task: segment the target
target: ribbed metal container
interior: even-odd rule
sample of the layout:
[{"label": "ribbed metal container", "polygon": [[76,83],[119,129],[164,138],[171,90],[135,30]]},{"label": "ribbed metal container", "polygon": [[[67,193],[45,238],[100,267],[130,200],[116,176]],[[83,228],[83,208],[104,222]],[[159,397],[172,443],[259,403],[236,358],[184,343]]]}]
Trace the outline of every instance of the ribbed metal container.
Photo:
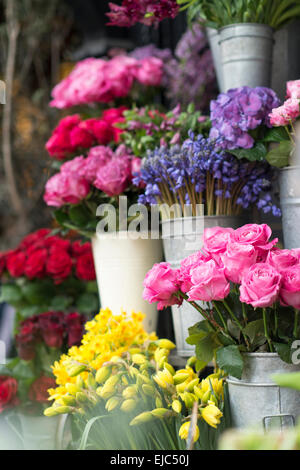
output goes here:
[{"label": "ribbed metal container", "polygon": [[206,28],[206,32],[210,48],[212,53],[213,61],[217,79],[219,89],[222,91],[223,89],[223,79],[222,72],[223,74],[221,59],[221,53],[219,41],[220,41],[220,35],[218,30],[216,29],[210,28]]},{"label": "ribbed metal container", "polygon": [[[162,222],[162,235],[165,260],[171,264],[172,268],[179,268],[180,264],[183,259],[201,249],[203,245],[203,232],[205,228],[219,226],[237,228],[248,222],[244,219],[239,217],[223,216],[205,216],[203,217],[179,218],[168,220]],[[172,307],[172,313],[177,351],[177,355],[181,357],[188,357],[194,354],[194,346],[188,345],[185,341],[188,336],[188,328],[202,320],[201,315],[185,301],[180,307],[176,306]]]},{"label": "ribbed metal container", "polygon": [[226,26],[220,29],[220,44],[222,67],[222,93],[232,88],[237,88],[243,86],[255,87],[259,86],[270,87],[271,83],[273,44],[273,31],[268,25],[252,23],[243,23]]},{"label": "ribbed metal container", "polygon": [[243,355],[245,364],[241,381],[231,376],[227,379],[229,394],[229,398],[232,422],[233,427],[244,428],[251,426],[257,425],[268,430],[271,427],[278,427],[282,428],[293,425],[300,415],[300,392],[291,389],[280,387],[272,381],[271,376],[278,373],[299,372],[300,366],[284,363],[276,353],[246,353]]},{"label": "ribbed metal container", "polygon": [[280,199],[282,214],[282,220],[284,241],[284,245],[286,249],[299,248],[300,246],[300,166],[290,166],[280,170]]}]

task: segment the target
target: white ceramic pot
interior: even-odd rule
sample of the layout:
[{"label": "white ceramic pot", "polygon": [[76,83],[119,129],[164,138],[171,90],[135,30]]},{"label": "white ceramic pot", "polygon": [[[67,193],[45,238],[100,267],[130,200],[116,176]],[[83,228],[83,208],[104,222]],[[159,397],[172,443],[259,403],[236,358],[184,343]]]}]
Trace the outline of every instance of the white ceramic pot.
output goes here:
[{"label": "white ceramic pot", "polygon": [[151,269],[154,264],[162,260],[162,245],[161,240],[146,238],[131,239],[127,236],[127,232],[119,232],[119,237],[117,238],[115,233],[107,233],[96,236],[92,239],[93,252],[101,305],[102,308],[109,308],[115,314],[119,314],[122,310],[127,312],[128,314],[133,311],[142,312],[146,315],[144,322],[145,329],[149,332],[156,330],[157,320],[157,309],[156,304],[150,304],[142,299],[143,286],[143,281],[147,272]]}]

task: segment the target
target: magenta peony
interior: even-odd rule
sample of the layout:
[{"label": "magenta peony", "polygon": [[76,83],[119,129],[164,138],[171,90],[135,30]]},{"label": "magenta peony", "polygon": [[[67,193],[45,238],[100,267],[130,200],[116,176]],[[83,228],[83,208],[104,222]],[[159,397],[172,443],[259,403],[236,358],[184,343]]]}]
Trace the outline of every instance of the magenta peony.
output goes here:
[{"label": "magenta peony", "polygon": [[44,198],[44,200],[48,206],[60,207],[66,204],[77,204],[83,199],[87,196],[90,190],[90,186],[88,182],[83,178],[79,176],[72,172],[68,173],[59,173],[50,178],[46,184]]}]

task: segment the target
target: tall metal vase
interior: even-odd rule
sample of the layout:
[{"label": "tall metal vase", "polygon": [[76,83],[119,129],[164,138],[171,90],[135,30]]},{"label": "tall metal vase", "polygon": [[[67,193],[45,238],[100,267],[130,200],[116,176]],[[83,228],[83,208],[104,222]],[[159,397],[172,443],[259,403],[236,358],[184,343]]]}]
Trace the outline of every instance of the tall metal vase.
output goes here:
[{"label": "tall metal vase", "polygon": [[218,30],[216,29],[206,27],[206,32],[208,40],[212,55],[215,70],[217,79],[218,86],[220,91],[223,91],[223,75],[221,58],[220,41],[220,35]]},{"label": "tall metal vase", "polygon": [[[179,268],[180,264],[183,259],[201,249],[203,245],[203,233],[205,228],[218,226],[223,227],[231,227],[235,229],[247,222],[243,218],[230,216],[205,216],[201,217],[195,217],[177,218],[170,220],[162,221],[162,235],[164,252],[166,261],[170,263],[171,267],[175,269]],[[177,355],[181,357],[188,357],[194,354],[194,346],[188,345],[185,340],[189,336],[188,329],[196,323],[202,320],[201,315],[192,307],[186,301],[180,307],[176,306],[172,306],[172,314],[175,336],[177,351]]]},{"label": "tall metal vase", "polygon": [[300,174],[300,166],[290,166],[280,170],[280,199],[282,214],[282,220],[284,243],[284,247],[287,249],[300,248]]},{"label": "tall metal vase", "polygon": [[252,23],[242,23],[226,26],[220,29],[220,49],[222,65],[222,92],[225,92],[232,88],[237,88],[243,86],[255,87],[259,86],[270,87],[271,83],[273,47],[273,31],[268,25]]},{"label": "tall metal vase", "polygon": [[244,369],[241,381],[231,376],[227,379],[228,386],[230,407],[232,423],[234,427],[243,428],[256,425],[262,428],[278,427],[281,428],[293,425],[300,416],[300,392],[292,389],[280,387],[272,381],[271,376],[278,373],[300,372],[300,365],[288,364],[282,361],[277,353],[244,353]]}]

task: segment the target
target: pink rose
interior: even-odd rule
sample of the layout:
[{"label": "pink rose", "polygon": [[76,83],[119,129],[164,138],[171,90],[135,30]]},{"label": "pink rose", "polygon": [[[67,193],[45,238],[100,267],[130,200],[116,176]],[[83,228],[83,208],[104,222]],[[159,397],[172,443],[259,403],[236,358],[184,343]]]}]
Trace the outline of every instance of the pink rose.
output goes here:
[{"label": "pink rose", "polygon": [[281,106],[272,110],[272,112],[269,116],[271,125],[276,127],[289,125],[291,121],[295,121],[299,117],[300,113],[299,103],[299,99],[295,98],[290,98]]},{"label": "pink rose", "polygon": [[78,156],[71,160],[66,162],[62,165],[60,169],[60,173],[68,174],[70,173],[74,173],[80,176],[83,176],[83,173],[85,165],[86,159],[82,156]]},{"label": "pink rose", "polygon": [[80,174],[88,181],[92,183],[96,178],[97,173],[114,157],[114,154],[110,147],[100,146],[95,146],[89,151],[88,156],[85,160],[83,169],[82,169]]},{"label": "pink rose", "polygon": [[269,242],[269,240],[272,234],[272,230],[268,225],[264,224],[259,225],[255,224],[247,224],[239,228],[234,231],[231,236],[231,241],[239,243],[244,245],[249,244],[259,249],[264,250],[268,250],[272,249],[274,245],[278,242],[278,239],[274,239],[273,241]]},{"label": "pink rose", "polygon": [[149,57],[144,59],[139,62],[139,66],[136,71],[135,78],[141,83],[147,86],[160,86],[162,81],[163,75],[163,64],[162,60],[154,57]]},{"label": "pink rose", "polygon": [[111,108],[103,111],[102,115],[102,119],[111,125],[117,122],[119,122],[120,118],[123,118],[124,111],[128,108],[124,107],[126,106],[122,106],[118,108]]},{"label": "pink rose", "polygon": [[290,123],[288,118],[285,112],[284,106],[280,106],[280,107],[273,109],[271,113],[269,115],[270,120],[270,124],[275,127],[287,126]]},{"label": "pink rose", "polygon": [[226,252],[227,244],[230,238],[230,235],[235,231],[231,228],[213,227],[211,228],[206,228],[204,231],[203,242],[203,247],[206,252],[211,254],[211,256],[215,259],[216,263],[220,261],[220,254]]},{"label": "pink rose", "polygon": [[297,309],[300,309],[300,264],[298,264],[286,269],[282,272],[282,283],[280,291],[280,300],[282,305],[287,306],[291,306]]},{"label": "pink rose", "polygon": [[298,118],[300,114],[299,103],[299,99],[293,98],[291,98],[286,101],[285,102],[283,106],[286,114],[289,118],[289,119],[293,121]]},{"label": "pink rose", "polygon": [[229,241],[225,253],[221,254],[221,259],[223,264],[225,268],[225,275],[228,280],[234,283],[240,284],[243,275],[252,265],[256,263],[257,257],[257,250],[251,245],[243,245],[239,243],[234,242],[230,243]]},{"label": "pink rose", "polygon": [[182,302],[175,295],[179,289],[177,279],[177,270],[172,269],[169,263],[162,262],[164,263],[155,264],[149,272],[147,273],[143,283],[144,287],[143,298],[150,303],[158,302],[157,310],[161,310],[166,307],[177,304],[180,305]]},{"label": "pink rose", "polygon": [[251,267],[243,276],[240,288],[240,301],[253,306],[254,308],[259,307],[270,307],[276,302],[279,294],[281,282],[281,274],[274,268],[266,263],[257,263]]},{"label": "pink rose", "polygon": [[192,288],[188,292],[189,301],[204,301],[209,302],[215,300],[222,300],[227,297],[230,291],[230,284],[226,278],[224,272],[224,268],[219,267],[213,259],[203,263],[191,270],[191,280]]},{"label": "pink rose", "polygon": [[66,204],[77,204],[89,194],[90,188],[89,184],[84,178],[80,177],[73,173],[58,173],[48,180],[46,184],[44,199],[47,205],[56,207],[60,207]]},{"label": "pink rose", "polygon": [[106,193],[109,196],[114,196],[119,195],[124,192],[127,188],[130,182],[131,178],[131,162],[129,158],[121,157],[114,157],[103,167],[97,172],[96,179],[94,182],[94,186]]},{"label": "pink rose", "polygon": [[300,99],[300,80],[296,80],[292,81],[288,81],[287,84],[287,97],[290,98],[296,99]]},{"label": "pink rose", "polygon": [[293,250],[274,248],[268,253],[267,257],[266,262],[275,268],[278,272],[282,273],[282,271],[291,267],[299,263],[299,258],[297,252]]},{"label": "pink rose", "polygon": [[201,251],[194,253],[183,260],[182,259],[181,265],[179,269],[179,273],[178,278],[181,284],[181,288],[182,292],[188,292],[192,288],[191,275],[192,270],[202,264],[211,259],[211,255],[206,253],[203,251]]}]

